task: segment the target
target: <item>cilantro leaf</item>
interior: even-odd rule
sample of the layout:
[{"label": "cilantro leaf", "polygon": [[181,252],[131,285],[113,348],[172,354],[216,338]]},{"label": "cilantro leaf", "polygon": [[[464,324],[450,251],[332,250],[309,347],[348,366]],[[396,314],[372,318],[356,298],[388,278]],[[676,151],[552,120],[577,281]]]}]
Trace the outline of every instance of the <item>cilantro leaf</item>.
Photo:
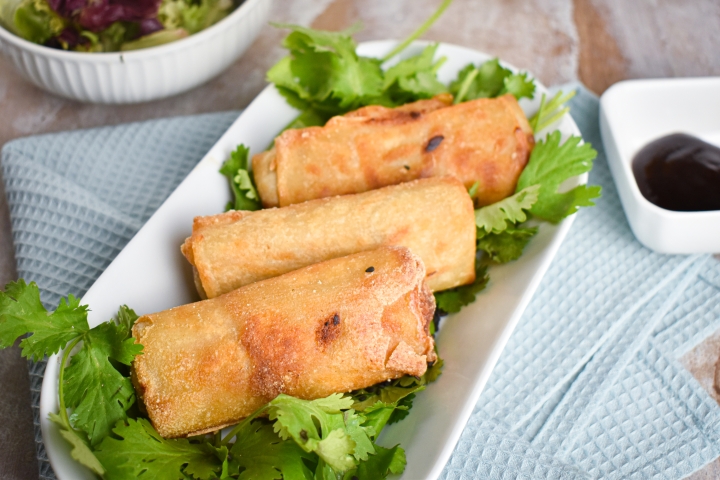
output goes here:
[{"label": "cilantro leaf", "polygon": [[444,360],[439,357],[428,369],[425,374],[422,378],[425,384],[434,382],[442,374],[442,370],[444,366]]},{"label": "cilantro leaf", "polygon": [[362,419],[352,410],[346,410],[351,407],[353,400],[340,394],[334,394],[322,399],[307,401],[281,394],[268,404],[269,419],[275,421],[274,430],[284,440],[291,438],[306,452],[314,452],[336,472],[344,472],[355,466],[358,460],[366,459],[369,453],[375,452],[369,437],[375,432],[360,425]]},{"label": "cilantro leaf", "polygon": [[143,478],[161,480],[184,480],[190,475],[203,480],[213,478],[222,468],[222,463],[211,446],[205,443],[192,443],[186,439],[164,439],[154,429],[147,419],[140,418],[118,422],[113,429],[115,436],[105,437],[94,453],[106,470],[105,480],[136,478]]},{"label": "cilantro leaf", "polygon": [[549,101],[546,101],[546,94],[542,95],[540,107],[536,113],[529,119],[529,123],[534,132],[539,132],[561,119],[570,109],[563,104],[573,98],[576,92],[574,90],[566,94],[559,90]]},{"label": "cilantro leaf", "polygon": [[10,282],[5,287],[5,291],[0,293],[0,348],[5,348],[12,345],[18,337],[30,333],[32,334],[21,341],[22,355],[36,361],[47,355],[55,354],[70,341],[84,334],[89,328],[87,321],[87,306],[80,306],[78,299],[70,295],[67,300],[61,299],[59,306],[53,313],[49,313],[41,303],[38,286],[33,282],[27,284],[21,279],[16,282]]},{"label": "cilantro leaf", "polygon": [[75,409],[70,418],[73,425],[87,433],[91,445],[95,445],[108,435],[113,425],[126,417],[126,411],[135,402],[135,393],[130,379],[122,375],[111,363],[110,359],[129,366],[134,357],[142,351],[142,346],[135,344],[126,325],[117,325],[112,322],[106,322],[94,327],[84,336],[82,349],[72,357],[66,372],[65,381],[65,400],[67,407]]},{"label": "cilantro leaf", "polygon": [[425,98],[429,98],[447,91],[447,87],[438,80],[436,74],[437,69],[444,59],[434,62],[434,57],[438,44],[426,46],[420,54],[401,61],[386,71],[384,77],[384,89],[393,105],[399,105]]},{"label": "cilantro leaf", "polygon": [[518,100],[524,97],[532,99],[534,96],[536,86],[533,79],[529,79],[527,71],[519,74],[511,74],[504,78],[504,86],[499,95],[510,93],[514,95]]},{"label": "cilantro leaf", "polygon": [[339,32],[333,32],[311,29],[295,25],[275,24],[276,27],[293,30],[284,40],[283,45],[290,50],[290,56],[282,59],[268,71],[267,77],[270,82],[294,94],[296,98],[290,102],[298,107],[301,100],[307,108],[328,112],[332,115],[341,114],[367,104],[364,100],[379,97],[383,90],[383,76],[379,60],[357,56],[356,44],[351,35],[357,31],[357,27]]},{"label": "cilantro leaf", "polygon": [[525,97],[532,98],[535,90],[534,80],[528,78],[527,73],[515,74],[510,70],[501,66],[498,59],[494,58],[485,62],[476,68],[472,63],[460,70],[457,79],[450,83],[449,89],[455,98],[455,103],[482,98],[493,98],[510,92],[518,99]]},{"label": "cilantro leaf", "polygon": [[481,266],[476,260],[476,278],[474,282],[470,284],[439,292],[434,293],[437,307],[447,313],[454,313],[459,312],[461,308],[475,301],[476,295],[485,288],[489,280],[486,266]]},{"label": "cilantro leaf", "polygon": [[49,415],[50,420],[59,426],[61,435],[71,446],[71,457],[98,475],[103,476],[106,471],[91,450],[84,439],[75,431],[58,415],[51,413]]},{"label": "cilantro leaf", "polygon": [[233,461],[237,463],[241,470],[239,480],[262,479],[278,479],[283,478],[287,480],[300,479],[312,479],[312,473],[303,461],[314,462],[318,461],[316,456],[301,449],[297,443],[289,439],[283,441],[274,431],[272,425],[261,419],[257,419],[244,425],[237,433],[236,441],[230,451]]},{"label": "cilantro leaf", "polygon": [[[135,322],[139,317],[134,310],[125,305],[124,305],[119,308],[117,315],[117,323],[127,335],[129,338],[131,335],[131,330]],[[129,363],[122,362],[125,363],[129,365]]]},{"label": "cilantro leaf", "polygon": [[494,261],[500,263],[506,263],[518,259],[521,255],[525,247],[530,240],[538,231],[538,227],[524,228],[514,228],[510,227],[499,233],[492,232],[483,236],[478,239],[478,250],[484,251]]},{"label": "cilantro leaf", "polygon": [[587,143],[580,145],[582,139],[578,137],[571,137],[561,145],[561,135],[560,131],[555,131],[536,144],[532,152],[528,163],[518,181],[517,190],[519,192],[533,185],[540,185],[538,199],[529,210],[532,214],[542,219],[555,223],[576,212],[579,207],[595,205],[592,200],[600,196],[601,187],[581,185],[567,192],[558,193],[558,189],[563,182],[573,177],[589,171],[592,167],[592,161],[597,157],[597,152]]},{"label": "cilantro leaf", "polygon": [[229,159],[224,162],[219,172],[226,176],[230,182],[234,198],[234,202],[229,203],[227,209],[242,210],[249,210],[253,211],[261,208],[259,197],[254,181],[249,172],[248,162],[249,148],[241,144],[231,153]]},{"label": "cilantro leaf", "polygon": [[526,221],[527,217],[525,210],[529,210],[537,201],[540,189],[539,185],[532,185],[521,190],[509,197],[490,205],[481,208],[475,211],[475,221],[480,233],[498,233],[505,230],[508,226],[509,221],[511,224]]},{"label": "cilantro leaf", "polygon": [[369,480],[384,479],[390,474],[399,474],[403,472],[407,462],[404,450],[398,445],[392,448],[384,448],[375,444],[376,453],[369,456],[367,460],[360,463],[357,469],[346,473],[342,480]]}]

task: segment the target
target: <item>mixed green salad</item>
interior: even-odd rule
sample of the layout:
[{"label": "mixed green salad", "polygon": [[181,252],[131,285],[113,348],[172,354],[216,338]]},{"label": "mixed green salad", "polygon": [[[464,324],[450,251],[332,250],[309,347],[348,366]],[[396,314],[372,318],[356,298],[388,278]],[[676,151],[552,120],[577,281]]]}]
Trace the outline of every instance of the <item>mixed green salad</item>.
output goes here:
[{"label": "mixed green salad", "polygon": [[0,4],[0,25],[28,41],[54,48],[84,52],[108,52],[133,50],[165,44],[191,35],[211,26],[228,15],[243,0],[3,0]]},{"label": "mixed green salad", "polygon": [[[194,479],[377,480],[403,471],[407,462],[401,446],[384,447],[375,443],[383,428],[406,417],[416,395],[441,374],[442,360],[435,362],[421,378],[407,376],[357,391],[310,401],[281,395],[228,431],[184,439],[164,439],[157,433],[139,405],[130,378],[130,365],[143,348],[130,335],[137,316],[129,307],[121,306],[115,319],[90,329],[87,319],[88,308],[71,295],[49,313],[41,303],[38,286],[21,280],[8,284],[0,295],[0,349],[12,345],[20,336],[23,356],[36,360],[62,351],[58,387],[59,412],[50,416],[70,445],[72,457],[104,479]],[[291,104],[302,112],[287,128],[324,124],[330,117],[372,104],[394,106],[450,91],[458,102],[510,93],[519,98],[535,96],[535,83],[526,73],[514,73],[495,60],[464,67],[448,86],[438,81],[436,73],[444,59],[436,57],[437,44],[428,46],[420,53],[387,67],[386,62],[412,43],[451,2],[445,0],[436,14],[412,36],[383,60],[358,56],[351,31],[331,32],[286,25],[291,31],[283,43],[291,52],[268,72],[268,78]],[[558,222],[600,196],[600,188],[582,185],[561,193],[557,189],[567,180],[590,170],[597,153],[577,136],[562,141],[559,130],[538,140],[513,196],[476,210],[478,262],[475,283],[435,294],[439,313],[454,313],[473,301],[488,282],[488,273],[494,265],[516,260],[537,231],[538,221]],[[251,210],[260,209],[259,197],[248,168],[248,149],[241,144],[220,170],[230,181],[235,198],[227,208]],[[545,130],[569,110],[563,104],[573,95],[559,93],[549,100],[543,96],[540,109],[529,121],[537,133]]]}]

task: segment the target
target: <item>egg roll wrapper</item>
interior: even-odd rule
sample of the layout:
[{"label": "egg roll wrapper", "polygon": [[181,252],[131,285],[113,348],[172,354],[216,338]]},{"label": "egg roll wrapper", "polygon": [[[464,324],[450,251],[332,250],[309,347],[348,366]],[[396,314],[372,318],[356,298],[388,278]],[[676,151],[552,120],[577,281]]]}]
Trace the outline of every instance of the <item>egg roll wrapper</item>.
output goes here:
[{"label": "egg roll wrapper", "polygon": [[492,204],[514,193],[518,178],[526,164],[534,144],[533,132],[516,99],[510,94],[492,99],[479,99],[450,106],[440,100],[431,105],[425,100],[393,109],[379,106],[366,107],[345,115],[331,118],[325,126],[288,130],[277,137],[273,149],[253,156],[253,173],[264,207],[289,205],[323,197],[362,192],[419,178],[447,175],[455,176],[468,188],[478,181],[477,199],[480,205]]},{"label": "egg roll wrapper", "polygon": [[337,392],[347,392],[406,375],[424,375],[428,363],[436,360],[433,341],[427,330],[435,309],[434,297],[424,282],[425,272],[421,260],[407,249],[400,247],[383,247],[317,264],[271,279],[249,285],[219,297],[140,317],[133,327],[134,340],[144,346],[143,354],[136,357],[133,366],[133,381],[153,424],[162,437],[183,437],[211,431],[236,423],[281,393],[305,399],[322,398]]},{"label": "egg roll wrapper", "polygon": [[472,201],[465,188],[458,180],[451,177],[434,177],[383,188],[359,194],[320,199],[285,207],[252,212],[240,211],[195,219],[192,236],[187,239],[181,250],[194,267],[196,283],[201,294],[212,298],[250,283],[279,275],[318,262],[386,245],[401,245],[409,248],[424,261],[428,276],[427,281],[431,291],[441,290],[472,282],[475,277],[476,231]]}]

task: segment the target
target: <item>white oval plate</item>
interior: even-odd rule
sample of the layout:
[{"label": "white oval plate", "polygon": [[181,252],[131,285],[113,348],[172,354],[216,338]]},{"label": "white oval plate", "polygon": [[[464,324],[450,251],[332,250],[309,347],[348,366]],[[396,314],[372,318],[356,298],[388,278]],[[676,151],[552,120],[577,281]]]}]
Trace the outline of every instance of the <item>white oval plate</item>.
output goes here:
[{"label": "white oval plate", "polygon": [[[407,452],[407,466],[402,479],[434,479],[438,477],[452,452],[487,380],[516,324],[529,302],[575,217],[569,217],[558,225],[543,224],[518,261],[491,268],[491,283],[474,303],[446,320],[437,335],[438,348],[445,362],[444,371],[438,380],[417,396],[409,416],[400,423],[389,426],[382,434],[379,443],[390,446],[400,443]],[[193,217],[222,212],[231,195],[225,178],[218,171],[222,163],[239,143],[245,143],[254,152],[261,152],[298,113],[269,85],[247,108],[114,260],[81,300],[90,306],[89,322],[92,327],[113,317],[119,305],[127,304],[140,315],[159,311],[198,300],[193,283],[190,267],[180,252],[180,245],[190,233]],[[47,454],[59,480],[92,479],[94,475],[71,459],[68,445],[48,418],[49,413],[58,411],[57,386],[59,358],[56,354],[48,362],[42,387],[40,408],[41,426]],[[485,61],[493,57],[467,48],[442,43],[436,54],[448,58],[438,72],[440,80],[447,83],[467,64]],[[381,57],[395,45],[395,40],[362,43],[358,51],[361,55]],[[554,128],[560,129],[564,137],[581,134],[568,114]],[[528,116],[537,110],[544,87],[539,86],[535,100],[520,102]],[[428,42],[416,42],[403,53],[404,57],[417,54]],[[586,183],[587,175],[576,178],[575,184]]]}]

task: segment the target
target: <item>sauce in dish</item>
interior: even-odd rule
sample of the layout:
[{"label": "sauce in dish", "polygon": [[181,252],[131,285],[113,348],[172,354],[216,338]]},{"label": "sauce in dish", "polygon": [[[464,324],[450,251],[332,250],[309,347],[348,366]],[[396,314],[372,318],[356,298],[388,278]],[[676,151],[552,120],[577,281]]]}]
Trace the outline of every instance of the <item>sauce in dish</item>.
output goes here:
[{"label": "sauce in dish", "polygon": [[687,134],[671,134],[652,141],[640,150],[634,158],[632,164],[633,172],[642,195],[652,203],[662,208],[677,211],[705,211],[720,210],[720,148]]}]

